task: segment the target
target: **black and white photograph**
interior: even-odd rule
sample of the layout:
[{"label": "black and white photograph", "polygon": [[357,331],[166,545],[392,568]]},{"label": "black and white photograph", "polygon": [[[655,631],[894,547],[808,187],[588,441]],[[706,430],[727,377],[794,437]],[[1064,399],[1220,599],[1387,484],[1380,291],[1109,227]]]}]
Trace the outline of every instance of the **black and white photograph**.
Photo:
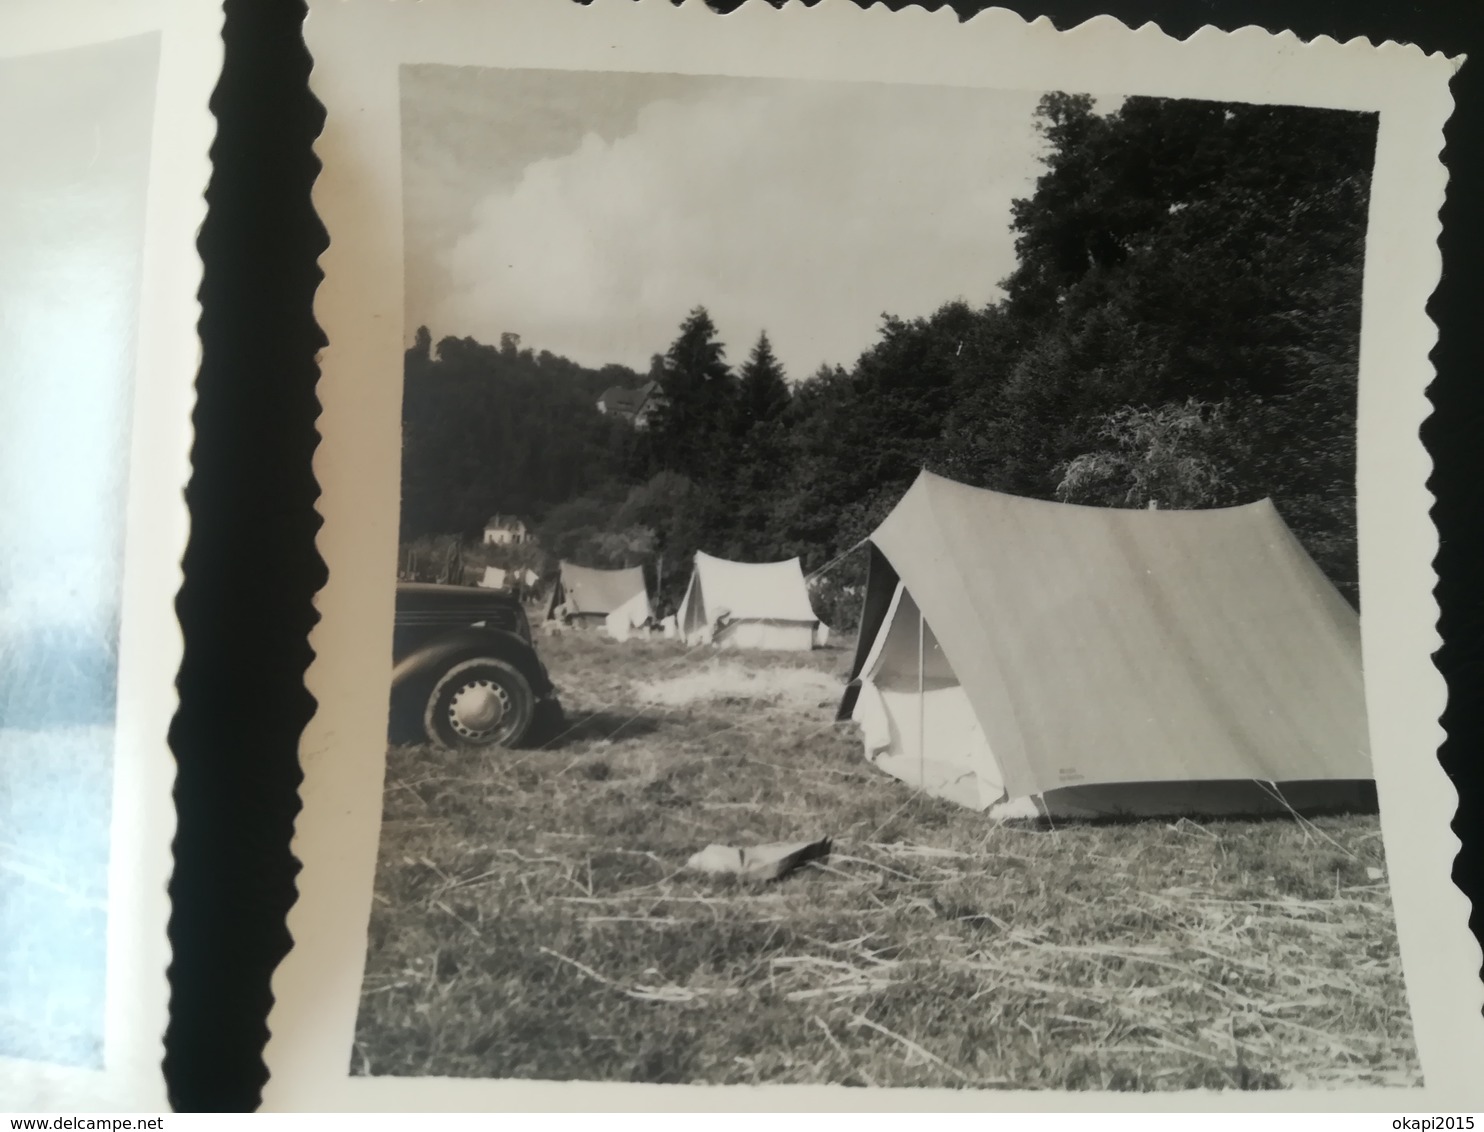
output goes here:
[{"label": "black and white photograph", "polygon": [[1329,1089],[1421,1083],[1377,809],[1362,664],[1356,509],[1357,383],[1376,113],[1235,101],[631,72],[530,70],[422,64],[399,69],[405,306],[398,549],[384,810],[351,1073],[366,1076],[1109,1091]]},{"label": "black and white photograph", "polygon": [[324,120],[313,202],[328,239],[319,263],[318,549],[327,571],[311,635],[290,950],[274,976],[264,1107],[271,1111],[884,1111],[888,1109],[1307,1111],[1469,1107],[1484,1047],[1467,901],[1450,882],[1452,790],[1436,756],[1439,734],[1425,419],[1447,83],[1456,61],[1414,47],[1207,30],[1185,40],[1103,19],[1065,31],[1011,14],[752,5],[722,19],[697,4],[398,3],[314,3],[305,31]]}]

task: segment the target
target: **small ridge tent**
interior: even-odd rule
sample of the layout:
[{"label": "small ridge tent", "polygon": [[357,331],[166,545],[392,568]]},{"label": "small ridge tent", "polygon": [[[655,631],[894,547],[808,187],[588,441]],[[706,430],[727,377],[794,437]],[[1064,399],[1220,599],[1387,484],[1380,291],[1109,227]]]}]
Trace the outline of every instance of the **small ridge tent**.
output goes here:
[{"label": "small ridge tent", "polygon": [[757,564],[728,561],[699,552],[695,556],[693,572],[677,615],[679,633],[688,644],[711,643],[721,646],[761,649],[808,650],[814,647],[818,620],[811,606],[799,559]]},{"label": "small ridge tent", "polygon": [[580,627],[605,626],[611,635],[626,640],[630,629],[642,626],[653,617],[642,567],[617,570],[602,570],[586,568],[562,560],[559,566],[559,575],[548,605],[548,620],[560,618]]},{"label": "small ridge tent", "polygon": [[483,576],[478,585],[484,588],[500,589],[504,587],[506,580],[506,571],[502,568],[491,566],[485,566]]},{"label": "small ridge tent", "polygon": [[997,816],[1139,816],[1365,808],[1374,805],[1357,615],[1304,551],[1270,502],[1202,511],[1126,510],[1044,502],[973,488],[924,472],[873,534],[857,652],[839,716],[860,722],[867,756],[880,768],[927,792]]}]

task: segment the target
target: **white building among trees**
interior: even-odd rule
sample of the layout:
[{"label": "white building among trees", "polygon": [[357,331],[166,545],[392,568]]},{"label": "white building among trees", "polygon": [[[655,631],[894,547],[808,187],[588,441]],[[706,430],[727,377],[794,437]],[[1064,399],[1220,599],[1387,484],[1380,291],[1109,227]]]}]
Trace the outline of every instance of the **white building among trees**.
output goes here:
[{"label": "white building among trees", "polygon": [[618,386],[611,387],[602,394],[596,405],[598,411],[606,416],[615,416],[630,423],[637,428],[647,427],[650,418],[660,405],[662,398],[658,383],[652,380],[636,389],[629,389]]},{"label": "white building among trees", "polygon": [[533,536],[524,521],[511,516],[495,515],[485,524],[482,541],[486,545],[517,545],[527,541]]}]

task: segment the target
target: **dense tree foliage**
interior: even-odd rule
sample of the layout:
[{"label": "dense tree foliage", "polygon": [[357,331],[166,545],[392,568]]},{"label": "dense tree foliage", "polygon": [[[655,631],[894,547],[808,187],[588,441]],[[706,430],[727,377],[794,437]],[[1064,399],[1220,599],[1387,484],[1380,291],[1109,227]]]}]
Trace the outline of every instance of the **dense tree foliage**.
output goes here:
[{"label": "dense tree foliage", "polygon": [[[1375,116],[1319,109],[1135,98],[1100,116],[1086,96],[1052,94],[1039,107],[1045,169],[1032,194],[1014,205],[1017,261],[1000,301],[979,309],[954,300],[926,318],[883,317],[876,341],[857,359],[790,385],[764,334],[735,375],[707,310],[696,307],[650,370],[664,397],[647,431],[605,420],[593,405],[602,388],[644,380],[619,366],[592,372],[545,353],[533,357],[509,334],[498,349],[465,340],[420,338],[407,357],[404,533],[469,530],[493,510],[518,511],[542,521],[541,539],[553,552],[601,566],[664,562],[667,597],[685,582],[684,560],[697,549],[757,561],[799,555],[813,571],[854,545],[883,517],[923,466],[970,483],[1029,496],[1111,506],[1211,507],[1270,497],[1324,570],[1356,601],[1354,486],[1356,387],[1365,227]],[[832,592],[848,596],[863,567],[858,554],[830,571]]]},{"label": "dense tree foliage", "polygon": [[406,356],[403,402],[402,531],[404,540],[432,533],[475,533],[491,515],[500,512],[539,517],[552,507],[603,487],[624,474],[636,444],[631,429],[596,412],[596,401],[608,386],[639,384],[638,374],[620,365],[591,371],[545,351],[521,349],[517,335],[507,333],[498,349],[467,338],[444,338],[433,353],[430,336],[424,327]]}]

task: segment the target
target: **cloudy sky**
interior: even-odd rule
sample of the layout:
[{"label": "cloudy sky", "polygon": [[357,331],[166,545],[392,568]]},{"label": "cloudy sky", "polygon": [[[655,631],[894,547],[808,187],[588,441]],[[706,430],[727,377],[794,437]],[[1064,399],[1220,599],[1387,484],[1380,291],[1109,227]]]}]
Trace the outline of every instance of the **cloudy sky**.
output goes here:
[{"label": "cloudy sky", "polygon": [[684,315],[698,303],[709,307],[733,362],[740,362],[764,328],[792,377],[803,378],[824,362],[848,364],[873,340],[882,312],[920,316],[955,298],[987,302],[1014,265],[1009,202],[1031,191],[1042,145],[1032,126],[1038,93],[669,75],[505,70],[419,65],[401,71],[408,339],[417,328],[494,342],[504,330],[521,334],[524,344],[593,365],[614,361],[641,368],[672,340]]}]

